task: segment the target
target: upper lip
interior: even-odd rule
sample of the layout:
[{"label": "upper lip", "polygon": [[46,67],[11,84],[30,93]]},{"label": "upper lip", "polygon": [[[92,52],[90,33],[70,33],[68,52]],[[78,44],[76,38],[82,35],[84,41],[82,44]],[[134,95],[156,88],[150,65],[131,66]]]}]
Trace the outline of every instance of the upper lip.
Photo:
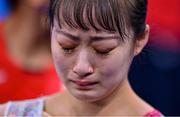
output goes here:
[{"label": "upper lip", "polygon": [[81,77],[75,74],[72,73],[68,75],[68,79],[73,82],[79,85],[85,86],[83,85],[89,85],[93,84],[98,83],[98,82],[95,77],[91,76]]}]

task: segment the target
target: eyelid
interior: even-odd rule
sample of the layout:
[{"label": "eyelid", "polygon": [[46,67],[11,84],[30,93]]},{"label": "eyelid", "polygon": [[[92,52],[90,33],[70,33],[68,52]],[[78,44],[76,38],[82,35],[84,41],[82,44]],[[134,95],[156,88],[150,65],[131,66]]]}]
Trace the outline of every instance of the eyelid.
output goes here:
[{"label": "eyelid", "polygon": [[[106,44],[108,43],[109,45],[109,43],[115,45],[113,44],[119,44],[119,39],[115,38],[109,38],[105,39],[107,38],[102,39],[98,38],[100,39],[94,40],[93,39],[92,44],[95,45],[101,45],[102,43],[103,45]],[[103,44],[103,43],[104,43],[105,44]]]},{"label": "eyelid", "polygon": [[58,42],[58,43],[62,48],[66,48],[69,49],[67,48],[71,49],[72,47],[72,49],[77,47],[77,44],[64,44],[66,43],[63,44],[62,42]]},{"label": "eyelid", "polygon": [[105,42],[100,42],[92,43],[92,47],[98,50],[110,50],[117,47],[117,46],[120,44],[114,41],[108,41],[110,42],[106,41],[103,41]]},{"label": "eyelid", "polygon": [[60,44],[62,43],[59,43],[59,44],[61,48],[65,54],[70,54],[75,51],[75,49],[78,47],[76,46],[71,46],[67,47]]},{"label": "eyelid", "polygon": [[113,49],[106,52],[103,52],[96,50],[95,51],[98,55],[102,57],[106,57],[110,55],[112,53],[110,52],[114,50]]},{"label": "eyelid", "polygon": [[94,48],[96,51],[101,52],[103,53],[104,51],[104,53],[109,52],[116,48],[117,47],[112,47],[110,48],[102,48],[104,49],[100,48]]},{"label": "eyelid", "polygon": [[63,44],[68,45],[78,45],[79,43],[78,42],[73,40],[74,39],[70,39],[70,38],[60,34],[60,35],[57,36],[57,39],[58,43],[62,43],[63,46]]}]

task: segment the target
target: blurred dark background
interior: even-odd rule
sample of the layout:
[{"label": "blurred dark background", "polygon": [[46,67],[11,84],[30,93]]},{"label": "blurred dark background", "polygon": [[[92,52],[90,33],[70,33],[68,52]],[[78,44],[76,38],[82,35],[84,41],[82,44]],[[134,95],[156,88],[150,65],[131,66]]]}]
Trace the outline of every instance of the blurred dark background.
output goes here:
[{"label": "blurred dark background", "polygon": [[163,113],[166,116],[180,116],[180,107],[179,109],[180,101],[180,14],[178,13],[180,10],[179,6],[180,2],[179,0],[149,0],[149,6],[148,17],[147,21],[150,26],[151,30],[150,36],[150,40],[143,53],[136,57],[131,68],[129,76],[130,76],[130,81],[134,89],[139,95],[141,97]]},{"label": "blurred dark background", "polygon": [[[151,30],[150,36],[150,40],[143,52],[134,59],[129,75],[129,80],[137,94],[149,103],[159,110],[166,116],[176,116],[180,115],[180,107],[179,109],[180,101],[180,17],[179,13],[180,9],[178,5],[180,5],[180,0],[149,0],[149,4],[148,19],[147,21],[150,26]],[[0,0],[0,21],[5,21],[8,16],[10,12],[8,4],[6,0]]]}]

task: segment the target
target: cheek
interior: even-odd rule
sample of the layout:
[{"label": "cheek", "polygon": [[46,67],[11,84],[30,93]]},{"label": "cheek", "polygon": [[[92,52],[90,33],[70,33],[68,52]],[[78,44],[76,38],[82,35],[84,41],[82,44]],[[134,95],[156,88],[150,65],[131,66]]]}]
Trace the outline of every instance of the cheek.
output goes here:
[{"label": "cheek", "polygon": [[68,71],[70,64],[70,59],[69,61],[68,57],[65,57],[62,52],[60,48],[58,43],[57,43],[55,39],[51,41],[51,46],[53,58],[53,61],[57,72],[59,76],[63,79],[66,77],[64,76],[67,76]]},{"label": "cheek", "polygon": [[118,55],[118,56],[113,57],[110,59],[104,62],[105,63],[101,66],[102,72],[104,72],[106,76],[107,76],[120,73],[123,71],[124,71],[128,70],[128,66],[129,67],[131,63],[131,59],[130,56],[125,57],[125,56]]},{"label": "cheek", "polygon": [[131,66],[132,57],[128,52],[124,53],[119,51],[120,52],[114,52],[117,54],[113,55],[112,56],[112,57],[102,62],[102,66],[101,64],[99,68],[100,77],[103,78],[103,82],[104,82],[106,86],[106,84],[107,82],[107,85],[112,86],[116,84],[119,84],[120,83],[122,79],[127,78],[128,71],[129,69],[130,64]]}]

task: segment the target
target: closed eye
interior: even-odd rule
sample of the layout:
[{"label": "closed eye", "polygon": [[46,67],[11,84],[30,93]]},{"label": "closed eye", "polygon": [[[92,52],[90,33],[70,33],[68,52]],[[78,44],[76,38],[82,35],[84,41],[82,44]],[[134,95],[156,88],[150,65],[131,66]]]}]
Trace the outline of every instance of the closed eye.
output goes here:
[{"label": "closed eye", "polygon": [[108,49],[104,50],[94,49],[97,54],[104,56],[110,55],[110,52],[114,49]]},{"label": "closed eye", "polygon": [[69,54],[73,52],[75,48],[76,47],[70,48],[63,48],[62,46],[62,48],[64,52]]},{"label": "closed eye", "polygon": [[63,44],[59,42],[59,44],[63,51],[68,54],[72,53],[76,47],[77,46],[71,45],[67,44],[69,45]]}]

